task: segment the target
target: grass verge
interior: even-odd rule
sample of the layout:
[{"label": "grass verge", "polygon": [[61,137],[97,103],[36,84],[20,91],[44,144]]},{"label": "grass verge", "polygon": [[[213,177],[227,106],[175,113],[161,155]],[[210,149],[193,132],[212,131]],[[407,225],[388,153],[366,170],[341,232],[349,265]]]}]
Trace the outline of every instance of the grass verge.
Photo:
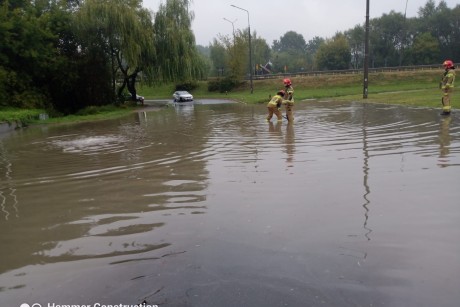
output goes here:
[{"label": "grass verge", "polygon": [[[440,106],[440,100],[441,94],[438,88],[438,84],[443,70],[419,70],[417,71],[389,72],[373,73],[369,75],[368,97],[366,101],[395,104],[431,107]],[[309,99],[363,101],[363,76],[359,74],[340,74],[335,75],[301,76],[291,78],[295,91],[296,104]],[[269,99],[269,95],[273,95],[283,87],[283,76],[275,79],[253,80],[253,91],[251,95],[249,81],[244,82],[240,87],[228,93],[207,92],[207,82],[203,81],[198,82],[198,87],[192,92],[195,98],[232,99],[246,103],[266,103]],[[171,95],[174,90],[174,84],[160,86],[148,87],[140,87],[139,91],[148,99],[171,99]],[[459,104],[454,101],[453,106],[455,109]]]}]

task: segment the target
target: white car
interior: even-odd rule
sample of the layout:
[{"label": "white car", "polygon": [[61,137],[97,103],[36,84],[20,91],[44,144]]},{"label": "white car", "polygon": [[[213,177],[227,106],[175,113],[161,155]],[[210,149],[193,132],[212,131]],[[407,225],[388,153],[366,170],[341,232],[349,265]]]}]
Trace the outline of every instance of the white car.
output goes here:
[{"label": "white car", "polygon": [[189,101],[193,101],[193,97],[189,92],[185,91],[177,91],[173,93],[174,102],[180,102]]},{"label": "white car", "polygon": [[145,100],[144,96],[141,96],[136,94],[136,100],[142,104],[142,105],[144,104],[144,100]]}]

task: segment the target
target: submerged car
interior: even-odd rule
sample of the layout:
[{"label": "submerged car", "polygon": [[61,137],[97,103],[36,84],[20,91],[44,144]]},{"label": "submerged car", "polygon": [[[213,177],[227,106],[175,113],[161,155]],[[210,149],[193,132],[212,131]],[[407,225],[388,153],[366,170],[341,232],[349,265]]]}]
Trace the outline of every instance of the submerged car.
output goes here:
[{"label": "submerged car", "polygon": [[189,101],[193,101],[193,97],[189,92],[185,91],[177,91],[173,93],[174,102],[180,102]]}]

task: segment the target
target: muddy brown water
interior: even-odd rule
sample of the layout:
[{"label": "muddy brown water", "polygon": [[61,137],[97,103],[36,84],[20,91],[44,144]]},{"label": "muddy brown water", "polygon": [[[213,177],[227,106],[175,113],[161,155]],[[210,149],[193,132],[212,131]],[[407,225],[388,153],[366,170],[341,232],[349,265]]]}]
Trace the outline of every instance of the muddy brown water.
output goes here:
[{"label": "muddy brown water", "polygon": [[373,104],[320,102],[297,102],[295,124],[265,122],[265,106],[200,102],[172,106],[162,111],[135,114],[119,120],[61,126],[33,127],[0,135],[0,305],[11,307],[23,304],[58,305],[136,304],[144,301],[162,306],[458,306],[460,299],[460,117],[455,113],[449,117],[441,117],[438,110]]}]

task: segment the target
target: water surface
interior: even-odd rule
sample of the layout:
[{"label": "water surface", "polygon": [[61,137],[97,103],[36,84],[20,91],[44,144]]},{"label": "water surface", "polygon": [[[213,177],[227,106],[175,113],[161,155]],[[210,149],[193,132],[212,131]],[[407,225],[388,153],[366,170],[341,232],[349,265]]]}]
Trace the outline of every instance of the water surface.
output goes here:
[{"label": "water surface", "polygon": [[359,103],[303,102],[296,105],[294,124],[265,121],[265,106],[201,103],[178,104],[158,112],[137,113],[119,120],[61,126],[32,127],[0,136],[0,306],[18,306],[22,303],[59,304],[135,304],[143,301],[164,306],[458,306],[460,277],[460,201],[460,117],[455,113],[449,117],[439,116],[439,110]]}]

